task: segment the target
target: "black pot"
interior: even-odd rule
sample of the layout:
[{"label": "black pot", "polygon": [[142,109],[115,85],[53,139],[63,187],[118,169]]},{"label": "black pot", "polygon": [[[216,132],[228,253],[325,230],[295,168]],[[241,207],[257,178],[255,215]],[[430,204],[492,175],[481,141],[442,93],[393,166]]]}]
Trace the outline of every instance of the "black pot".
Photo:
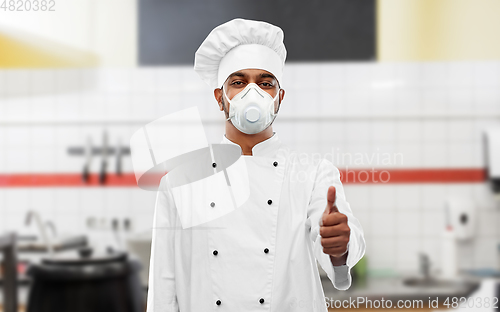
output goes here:
[{"label": "black pot", "polygon": [[28,299],[27,312],[59,312],[63,311],[72,312],[143,312],[145,304],[144,296],[138,272],[142,269],[139,263],[127,259],[126,254],[114,254],[107,257],[80,259],[46,259],[40,264],[30,266],[27,273],[31,278],[32,284]]}]

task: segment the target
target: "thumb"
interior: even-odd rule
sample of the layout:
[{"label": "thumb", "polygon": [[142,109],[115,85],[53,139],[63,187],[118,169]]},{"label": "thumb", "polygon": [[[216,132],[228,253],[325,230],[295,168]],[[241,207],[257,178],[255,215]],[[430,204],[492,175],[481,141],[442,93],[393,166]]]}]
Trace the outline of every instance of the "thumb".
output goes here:
[{"label": "thumb", "polygon": [[327,214],[334,212],[338,212],[338,208],[336,206],[336,189],[334,186],[330,186],[328,190],[327,197],[327,205],[325,211]]}]

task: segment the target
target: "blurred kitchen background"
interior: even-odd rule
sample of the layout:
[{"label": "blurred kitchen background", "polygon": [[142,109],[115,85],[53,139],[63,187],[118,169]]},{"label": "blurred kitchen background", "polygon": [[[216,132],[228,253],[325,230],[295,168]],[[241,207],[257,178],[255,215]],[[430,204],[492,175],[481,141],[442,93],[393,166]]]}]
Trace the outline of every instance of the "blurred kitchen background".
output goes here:
[{"label": "blurred kitchen background", "polygon": [[[57,254],[80,253],[76,258],[91,259],[90,248],[97,255],[125,255],[143,266],[137,273],[145,296],[150,242],[156,193],[137,188],[129,151],[129,139],[138,128],[164,115],[197,105],[210,143],[219,143],[224,132],[223,113],[219,111],[212,92],[193,72],[194,52],[212,28],[235,17],[266,20],[284,28],[288,57],[283,84],[286,94],[273,128],[286,143],[297,150],[329,157],[344,174],[345,192],[352,209],[364,228],[367,247],[365,258],[356,271],[351,291],[339,295],[327,281],[323,284],[328,297],[352,295],[408,299],[442,296],[469,296],[494,292],[495,277],[500,276],[500,205],[498,199],[500,172],[500,94],[500,2],[496,0],[456,0],[276,1],[262,5],[226,1],[74,0],[53,2],[53,11],[22,11],[0,10],[0,233],[16,232],[15,253],[4,252],[3,260],[14,253],[19,280],[24,279],[28,265],[40,263],[48,254],[47,240]],[[18,283],[17,300],[22,308],[27,305],[30,282]],[[8,252],[8,234],[0,242]]]}]

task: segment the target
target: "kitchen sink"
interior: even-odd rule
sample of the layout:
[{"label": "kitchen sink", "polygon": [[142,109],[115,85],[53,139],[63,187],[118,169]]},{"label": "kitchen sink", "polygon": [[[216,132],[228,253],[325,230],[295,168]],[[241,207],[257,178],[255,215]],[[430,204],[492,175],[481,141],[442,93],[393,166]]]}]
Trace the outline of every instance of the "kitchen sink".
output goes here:
[{"label": "kitchen sink", "polygon": [[[77,236],[69,236],[57,238],[52,241],[54,251],[57,252],[65,250],[76,249],[88,246],[88,238],[84,235],[79,235]],[[23,237],[21,236],[18,243],[17,248],[18,252],[40,252],[44,253],[48,251],[46,244],[37,238],[35,237]]]}]

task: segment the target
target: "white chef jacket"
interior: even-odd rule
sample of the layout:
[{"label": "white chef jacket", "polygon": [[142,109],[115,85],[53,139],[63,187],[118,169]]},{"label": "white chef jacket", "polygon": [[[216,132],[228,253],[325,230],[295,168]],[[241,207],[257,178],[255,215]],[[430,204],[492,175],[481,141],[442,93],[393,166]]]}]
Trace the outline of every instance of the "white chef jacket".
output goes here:
[{"label": "white chef jacket", "polygon": [[[252,156],[243,155],[247,166],[250,185],[250,197],[241,207],[219,218],[198,226],[182,229],[181,224],[166,174],[161,180],[155,207],[149,277],[149,288],[147,302],[147,312],[252,311],[293,311],[322,312],[327,311],[323,290],[316,262],[318,261],[336,288],[344,290],[350,287],[351,279],[350,270],[365,253],[365,244],[362,227],[353,215],[345,196],[338,169],[328,160],[309,161],[283,144],[275,132],[272,137],[255,145],[252,150]],[[323,253],[319,231],[319,222],[327,203],[327,189],[332,185],[336,187],[336,203],[339,211],[348,217],[348,224],[351,230],[347,265],[334,267],[328,254]],[[224,137],[222,143],[237,144]]]}]

